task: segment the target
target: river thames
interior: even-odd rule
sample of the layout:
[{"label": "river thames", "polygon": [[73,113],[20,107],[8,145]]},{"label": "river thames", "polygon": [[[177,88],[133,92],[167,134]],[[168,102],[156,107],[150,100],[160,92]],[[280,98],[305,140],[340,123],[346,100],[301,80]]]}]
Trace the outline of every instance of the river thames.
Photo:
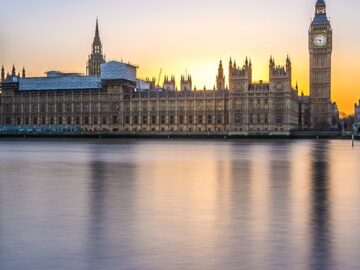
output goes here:
[{"label": "river thames", "polygon": [[120,269],[168,270],[173,269],[339,269],[360,269],[360,145],[352,148],[350,141],[281,140],[277,141],[167,140],[13,140],[0,140],[0,270],[35,269],[39,270]]}]

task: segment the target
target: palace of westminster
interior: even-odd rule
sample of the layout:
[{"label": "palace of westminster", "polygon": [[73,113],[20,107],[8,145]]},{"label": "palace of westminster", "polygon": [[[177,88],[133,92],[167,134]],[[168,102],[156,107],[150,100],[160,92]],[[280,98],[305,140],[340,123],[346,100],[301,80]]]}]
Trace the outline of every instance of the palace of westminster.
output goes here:
[{"label": "palace of westminster", "polygon": [[1,71],[0,125],[29,126],[47,126],[70,125],[80,126],[83,131],[153,132],[223,132],[242,135],[255,134],[287,134],[295,130],[329,130],[337,125],[338,113],[336,104],[331,102],[331,75],[332,29],[326,14],[326,6],[324,0],[317,0],[315,15],[309,30],[310,78],[310,96],[299,94],[298,87],[292,88],[292,63],[288,56],[284,66],[277,65],[271,56],[269,62],[269,82],[253,83],[252,78],[252,65],[251,60],[246,59],[241,67],[235,61],[229,60],[227,82],[224,73],[224,64],[220,61],[216,81],[216,89],[208,90],[198,90],[193,88],[191,76],[182,76],[179,91],[176,87],[175,78],[166,76],[162,87],[157,85],[155,79],[140,80],[136,76],[137,67],[132,64],[114,61],[106,62],[104,55],[97,22],[91,54],[87,62],[87,75],[49,71],[46,77],[26,77],[25,68],[18,75],[14,66],[10,73],[5,74],[4,66]]}]

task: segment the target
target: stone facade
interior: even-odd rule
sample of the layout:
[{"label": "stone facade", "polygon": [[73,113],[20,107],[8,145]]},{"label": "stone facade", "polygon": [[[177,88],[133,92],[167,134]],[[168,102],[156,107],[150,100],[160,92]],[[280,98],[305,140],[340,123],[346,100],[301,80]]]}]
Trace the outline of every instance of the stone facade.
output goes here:
[{"label": "stone facade", "polygon": [[289,58],[287,58],[285,67],[275,65],[275,60],[271,58],[269,68],[269,83],[261,81],[255,84],[252,80],[252,65],[251,60],[246,59],[244,64],[241,68],[230,60],[229,67],[229,84],[230,88],[229,93],[229,131],[242,134],[249,134],[288,133],[292,130],[298,129],[298,97],[297,90],[292,88],[291,83],[291,63]]},{"label": "stone facade", "polygon": [[[191,76],[182,76],[180,91],[174,90],[174,77],[165,80],[163,88],[153,87],[153,83],[148,83],[148,89],[139,89],[136,81],[121,76],[115,79],[107,77],[107,72],[103,71],[102,77],[60,73],[41,78],[22,78],[10,75],[2,84],[0,125],[78,125],[85,131],[157,132],[229,132],[243,134],[287,134],[292,130],[298,128],[298,99],[296,90],[291,88],[291,66],[289,58],[287,67],[275,67],[274,60],[271,60],[270,73],[270,83],[259,82],[254,84],[251,80],[251,63],[246,62],[242,69],[232,65],[229,83],[234,89],[196,90],[192,89]],[[218,78],[224,77],[219,72]],[[119,63],[119,65],[129,66],[127,64]],[[111,68],[114,73],[120,73]],[[217,86],[224,86],[223,82]]]},{"label": "stone facade", "polygon": [[332,124],[331,81],[331,66],[332,44],[332,29],[326,13],[326,6],[324,0],[318,0],[316,5],[315,16],[311,24],[309,31],[309,42],[310,64],[310,89],[311,129],[320,130],[327,130],[331,128]]},{"label": "stone facade", "polygon": [[16,73],[15,66],[5,77],[5,69],[1,69],[0,125],[78,125],[85,131],[154,132],[220,132],[243,135],[256,134],[288,134],[293,130],[328,129],[335,126],[338,113],[337,105],[331,102],[331,71],[332,31],[326,15],[326,7],[324,1],[318,0],[316,7],[316,14],[309,31],[310,67],[310,96],[298,95],[298,87],[293,88],[291,59],[287,57],[284,66],[277,65],[271,56],[269,63],[269,81],[254,82],[252,76],[253,68],[251,60],[247,58],[241,68],[230,58],[227,82],[225,77],[223,64],[221,60],[216,78],[216,87],[212,90],[194,90],[191,75],[181,76],[179,91],[176,85],[174,76],[166,76],[162,86],[158,86],[155,79],[140,80],[136,78],[136,66],[118,62],[105,62],[97,21],[94,41],[92,45],[92,52],[87,63],[87,77],[76,74],[66,74],[58,72],[49,72],[47,77],[37,78],[26,78],[25,69],[21,75]]}]

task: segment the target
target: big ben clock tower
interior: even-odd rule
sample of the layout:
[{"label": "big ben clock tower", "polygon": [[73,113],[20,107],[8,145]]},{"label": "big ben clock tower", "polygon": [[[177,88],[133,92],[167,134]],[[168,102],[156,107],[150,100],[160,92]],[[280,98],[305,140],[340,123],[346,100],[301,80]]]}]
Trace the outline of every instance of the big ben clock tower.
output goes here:
[{"label": "big ben clock tower", "polygon": [[332,44],[332,29],[326,13],[326,5],[324,0],[317,0],[315,14],[315,16],[311,24],[309,31],[309,42],[310,64],[310,90],[311,128],[317,130],[329,130],[331,123],[331,66]]}]

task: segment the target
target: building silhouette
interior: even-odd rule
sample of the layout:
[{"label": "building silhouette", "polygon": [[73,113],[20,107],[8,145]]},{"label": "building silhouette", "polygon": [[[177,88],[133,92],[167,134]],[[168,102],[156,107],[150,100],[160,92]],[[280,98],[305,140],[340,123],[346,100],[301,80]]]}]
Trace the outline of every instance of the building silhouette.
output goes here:
[{"label": "building silhouette", "polygon": [[137,66],[122,62],[105,62],[99,31],[99,25],[97,20],[94,40],[92,44],[92,52],[88,59],[86,76],[59,72],[48,72],[46,77],[34,78],[27,78],[24,68],[21,77],[13,66],[12,73],[6,75],[2,66],[1,75],[0,125],[35,126],[78,125],[85,131],[156,132],[223,132],[242,135],[259,134],[289,134],[292,130],[329,129],[337,124],[335,120],[338,113],[336,104],[331,102],[331,53],[332,31],[326,15],[326,6],[322,0],[316,2],[316,12],[309,31],[310,77],[310,97],[299,93],[298,86],[293,87],[292,68],[291,58],[287,56],[283,65],[277,65],[274,58],[270,56],[268,81],[253,82],[253,66],[250,58],[246,58],[242,65],[238,66],[235,59],[229,60],[228,77],[226,81],[222,60],[219,64],[214,89],[208,90],[199,90],[194,87],[191,75],[182,75],[178,91],[175,81],[175,76],[166,76],[161,87],[155,78],[142,80],[136,77]]}]

